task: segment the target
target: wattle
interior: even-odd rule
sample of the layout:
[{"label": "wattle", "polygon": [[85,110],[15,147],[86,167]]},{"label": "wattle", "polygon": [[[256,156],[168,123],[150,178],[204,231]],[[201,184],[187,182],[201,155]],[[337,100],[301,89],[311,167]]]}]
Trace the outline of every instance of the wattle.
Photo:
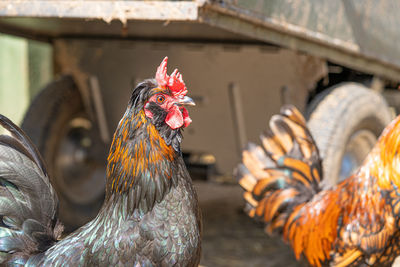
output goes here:
[{"label": "wattle", "polygon": [[172,129],[176,129],[182,127],[182,126],[187,127],[191,122],[192,121],[189,116],[188,112],[185,107],[180,109],[177,105],[173,105],[169,111],[165,121],[170,127]]},{"label": "wattle", "polygon": [[185,127],[189,126],[192,121],[186,108],[182,108],[182,113],[184,121],[184,127]]}]

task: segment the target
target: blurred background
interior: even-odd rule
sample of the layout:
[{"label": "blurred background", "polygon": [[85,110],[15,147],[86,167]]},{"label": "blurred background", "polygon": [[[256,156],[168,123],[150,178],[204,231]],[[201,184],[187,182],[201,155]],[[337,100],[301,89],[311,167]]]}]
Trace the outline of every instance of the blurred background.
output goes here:
[{"label": "blurred background", "polygon": [[197,106],[189,111],[194,123],[184,132],[183,153],[197,189],[204,219],[203,257],[201,264],[207,266],[299,266],[289,248],[279,239],[267,237],[262,226],[251,221],[243,212],[242,192],[232,174],[241,157],[241,150],[249,140],[257,142],[259,134],[267,127],[267,120],[285,104],[294,104],[304,113],[324,160],[324,186],[332,186],[349,175],[357,168],[373,145],[382,130],[399,111],[400,96],[397,90],[400,80],[399,19],[396,13],[400,5],[397,1],[263,1],[259,0],[127,1],[36,1],[3,0],[0,5],[0,112],[22,126],[38,147],[46,161],[60,200],[60,216],[70,232],[95,216],[104,198],[104,174],[108,150],[114,130],[126,107],[132,88],[143,79],[153,77],[159,62],[168,55],[170,68],[178,67]]},{"label": "blurred background", "polygon": [[31,101],[44,86],[54,79],[53,60],[53,52],[51,44],[20,37],[14,35],[0,34],[0,61],[4,64],[0,69],[0,113],[8,115],[14,122],[21,123],[28,107]]}]

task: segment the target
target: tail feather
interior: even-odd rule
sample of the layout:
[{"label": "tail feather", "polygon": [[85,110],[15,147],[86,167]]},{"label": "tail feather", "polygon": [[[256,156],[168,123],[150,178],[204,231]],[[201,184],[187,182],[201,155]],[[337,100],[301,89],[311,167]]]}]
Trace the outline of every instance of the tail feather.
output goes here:
[{"label": "tail feather", "polygon": [[244,150],[242,156],[242,162],[236,170],[236,175],[245,192],[244,197],[247,203],[245,211],[251,216],[266,223],[266,230],[271,233],[275,232],[282,233],[290,215],[300,205],[311,199],[320,189],[322,168],[321,161],[316,145],[306,125],[305,119],[297,109],[291,106],[284,106],[278,115],[272,117],[269,124],[270,128],[261,135],[261,140],[263,147],[250,143]]},{"label": "tail feather", "polygon": [[20,264],[26,262],[27,259],[33,255],[44,251],[58,239],[61,233],[61,226],[57,220],[58,200],[55,192],[52,187],[48,178],[44,163],[37,149],[23,131],[4,116],[0,115],[0,125],[10,132],[11,136],[5,135],[0,135],[0,265],[5,264]]},{"label": "tail feather", "polygon": [[[43,174],[47,176],[48,175],[45,166],[44,162],[37,148],[36,147],[27,135],[17,126],[10,120],[6,117],[5,116],[0,114],[0,125],[7,130],[8,130],[17,143],[19,142],[21,146],[27,150],[28,154],[24,154],[26,155],[33,158],[33,160],[36,164],[42,170]],[[18,151],[21,152],[22,154],[22,151]]]}]

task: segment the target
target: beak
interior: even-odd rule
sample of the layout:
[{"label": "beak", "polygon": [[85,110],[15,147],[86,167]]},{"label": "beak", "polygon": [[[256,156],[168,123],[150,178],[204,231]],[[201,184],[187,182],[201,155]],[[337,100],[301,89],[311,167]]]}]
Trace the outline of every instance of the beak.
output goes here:
[{"label": "beak", "polygon": [[192,98],[191,98],[187,96],[182,97],[184,98],[178,99],[180,100],[176,103],[179,105],[183,105],[194,106],[196,105]]}]

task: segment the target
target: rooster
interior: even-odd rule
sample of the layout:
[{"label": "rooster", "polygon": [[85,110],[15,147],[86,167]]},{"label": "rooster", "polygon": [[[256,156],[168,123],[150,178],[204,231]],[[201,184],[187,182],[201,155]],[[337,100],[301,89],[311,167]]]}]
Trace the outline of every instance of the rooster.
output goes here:
[{"label": "rooster", "polygon": [[96,218],[61,240],[62,228],[57,216],[58,200],[55,192],[49,181],[45,166],[37,150],[25,133],[4,116],[0,116],[0,123],[11,135],[0,135],[0,258],[1,266],[197,266],[200,258],[200,215],[195,191],[181,155],[180,146],[182,138],[182,129],[190,124],[191,120],[184,105],[194,105],[192,99],[186,96],[187,90],[180,73],[175,70],[171,75],[167,75],[167,58],[165,58],[157,70],[155,79],[145,80],[134,89],[126,111],[119,123],[114,135],[108,158],[107,172],[106,195],[104,203]]},{"label": "rooster", "polygon": [[267,233],[281,235],[292,247],[297,259],[304,257],[311,266],[391,266],[396,256],[400,254],[400,227],[400,117],[394,120],[383,132],[377,143],[356,173],[336,186],[324,191],[321,186],[322,170],[320,154],[300,112],[290,105],[282,108],[279,115],[274,115],[270,121],[270,130],[260,136],[264,148],[250,143],[243,152],[243,163],[238,166],[237,171],[240,185],[245,189],[246,210],[249,216],[264,223]]}]

